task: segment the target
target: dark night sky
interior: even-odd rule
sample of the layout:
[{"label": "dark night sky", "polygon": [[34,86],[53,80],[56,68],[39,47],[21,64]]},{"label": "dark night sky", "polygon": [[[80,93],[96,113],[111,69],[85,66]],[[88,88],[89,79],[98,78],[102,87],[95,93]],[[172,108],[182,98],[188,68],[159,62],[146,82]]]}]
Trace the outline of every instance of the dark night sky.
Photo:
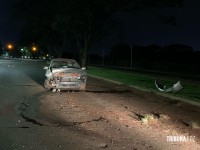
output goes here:
[{"label": "dark night sky", "polygon": [[[118,19],[122,21],[122,29],[123,33],[119,35],[119,32],[114,33],[114,34],[98,44],[98,45],[102,45],[99,49],[106,49],[105,45],[111,47],[113,43],[110,43],[111,39],[115,39],[114,42],[116,43],[120,41],[124,42],[131,45],[132,44],[144,45],[157,44],[162,46],[166,45],[175,44],[182,44],[190,46],[195,50],[200,50],[200,1],[196,0],[185,0],[184,6],[180,8],[150,8],[130,14],[125,13],[118,15]],[[176,25],[169,24],[163,23],[160,21],[158,16],[176,16]]]},{"label": "dark night sky", "polygon": [[[108,49],[114,44],[120,41],[129,44],[135,44],[144,45],[157,44],[162,46],[175,43],[184,44],[192,47],[196,50],[200,50],[200,8],[199,10],[200,4],[200,0],[185,0],[184,6],[180,8],[150,8],[135,12],[131,14],[129,13],[124,13],[116,14],[115,17],[117,20],[121,22],[121,29],[122,33],[119,33],[120,30],[116,30],[113,34],[96,43],[93,48],[97,50]],[[0,0],[0,41],[4,43],[11,41],[16,41],[18,37],[20,27],[13,23],[9,19],[11,4],[12,0]],[[168,16],[176,16],[176,26],[169,24],[161,23],[157,16]]]},{"label": "dark night sky", "polygon": [[3,43],[10,42],[14,42],[18,39],[19,31],[20,27],[10,19],[10,13],[12,2],[14,2],[14,0],[0,0],[0,41]]}]

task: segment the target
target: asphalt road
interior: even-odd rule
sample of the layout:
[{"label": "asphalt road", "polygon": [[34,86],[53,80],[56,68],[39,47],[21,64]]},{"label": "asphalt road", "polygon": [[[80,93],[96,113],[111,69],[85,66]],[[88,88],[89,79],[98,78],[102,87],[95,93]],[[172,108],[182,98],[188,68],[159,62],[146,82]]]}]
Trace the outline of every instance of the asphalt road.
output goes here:
[{"label": "asphalt road", "polygon": [[[31,123],[26,121],[23,117],[23,112],[26,108],[26,101],[37,101],[37,99],[32,98],[43,90],[43,88],[41,84],[44,77],[42,75],[43,70],[41,68],[37,68],[34,62],[25,62],[13,60],[1,60],[0,63],[0,122],[0,150],[21,149],[38,149],[37,145],[41,142],[41,138],[48,135],[52,130],[47,130],[41,133],[39,128],[35,128],[35,125]],[[31,102],[35,105],[37,103]],[[33,116],[36,114],[30,114]],[[32,113],[31,111],[28,113]],[[48,147],[45,148],[48,149]]]},{"label": "asphalt road", "polygon": [[[38,120],[44,120],[44,116],[40,115],[38,110],[39,102],[37,98],[42,95],[48,93],[43,87],[44,75],[44,69],[43,71],[44,62],[21,61],[13,60],[1,60],[0,63],[0,127],[0,150],[20,150],[24,149],[27,150],[31,149],[36,150],[47,150],[66,149],[76,147],[73,140],[71,140],[72,136],[66,137],[61,136],[62,128],[57,128],[46,126],[38,122]],[[62,146],[65,145],[65,148]]]},{"label": "asphalt road", "polygon": [[[65,116],[74,116],[78,119],[79,123],[74,122],[74,120],[68,123],[63,123],[64,119],[57,120],[58,116],[56,111],[62,108],[61,102],[58,102],[59,99],[67,99],[68,94],[52,93],[43,88],[43,83],[45,79],[43,67],[46,65],[44,61],[3,60],[0,60],[0,133],[0,150],[63,150],[72,150],[93,149],[93,150],[105,148],[108,146],[104,141],[105,138],[97,137],[91,133],[80,131],[80,127],[76,126],[82,123],[93,122],[104,120],[100,117],[95,118],[86,116],[82,119],[79,115],[83,112],[78,113],[73,111],[69,111],[70,115]],[[48,102],[50,99],[50,105],[55,108],[58,103],[58,109],[50,110],[51,106],[42,106],[41,101]],[[48,115],[55,110],[56,110],[55,114]],[[92,90],[88,90],[88,92],[97,92]],[[75,93],[75,95],[79,95],[82,93]],[[65,114],[61,112],[60,116]],[[41,113],[42,110],[45,113]],[[50,98],[46,97],[50,96]]]}]

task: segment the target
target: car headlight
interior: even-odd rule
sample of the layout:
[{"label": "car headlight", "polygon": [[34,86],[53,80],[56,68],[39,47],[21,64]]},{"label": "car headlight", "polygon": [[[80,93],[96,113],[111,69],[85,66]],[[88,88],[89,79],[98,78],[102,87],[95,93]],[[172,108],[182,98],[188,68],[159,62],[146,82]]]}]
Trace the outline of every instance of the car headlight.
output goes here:
[{"label": "car headlight", "polygon": [[87,77],[86,75],[83,75],[79,77],[78,76],[78,80],[80,80],[84,81],[88,78]]},{"label": "car headlight", "polygon": [[60,80],[62,78],[58,77],[55,77],[52,79],[56,80]]}]

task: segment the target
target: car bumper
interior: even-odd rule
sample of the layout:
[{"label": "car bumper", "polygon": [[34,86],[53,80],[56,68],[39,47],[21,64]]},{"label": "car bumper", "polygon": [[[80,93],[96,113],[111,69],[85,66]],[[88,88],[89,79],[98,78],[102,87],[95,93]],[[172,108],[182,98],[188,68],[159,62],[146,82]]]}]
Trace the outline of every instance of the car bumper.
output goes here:
[{"label": "car bumper", "polygon": [[85,83],[77,82],[60,82],[57,84],[53,84],[53,87],[57,88],[55,89],[68,90],[79,90],[80,89],[82,84],[86,84]]}]

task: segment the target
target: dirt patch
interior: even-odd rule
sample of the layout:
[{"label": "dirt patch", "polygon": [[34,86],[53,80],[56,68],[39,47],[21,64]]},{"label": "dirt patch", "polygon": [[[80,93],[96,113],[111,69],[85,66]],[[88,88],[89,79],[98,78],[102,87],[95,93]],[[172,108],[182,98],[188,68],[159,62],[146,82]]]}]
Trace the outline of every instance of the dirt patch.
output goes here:
[{"label": "dirt patch", "polygon": [[[200,149],[200,129],[192,127],[192,122],[198,126],[200,122],[200,114],[199,107],[175,100],[156,95],[154,93],[144,92],[131,88],[125,86],[121,86],[100,80],[89,78],[86,92],[73,92],[51,93],[44,95],[40,101],[41,103],[41,112],[47,116],[49,122],[64,128],[67,123],[73,123],[74,126],[79,129],[80,133],[84,133],[88,138],[92,136],[96,141],[99,137],[106,143],[97,145],[97,148],[116,149],[152,149],[156,150],[165,149],[175,150],[180,149],[186,150],[187,149]],[[187,141],[176,141],[183,137],[188,138]]]}]

